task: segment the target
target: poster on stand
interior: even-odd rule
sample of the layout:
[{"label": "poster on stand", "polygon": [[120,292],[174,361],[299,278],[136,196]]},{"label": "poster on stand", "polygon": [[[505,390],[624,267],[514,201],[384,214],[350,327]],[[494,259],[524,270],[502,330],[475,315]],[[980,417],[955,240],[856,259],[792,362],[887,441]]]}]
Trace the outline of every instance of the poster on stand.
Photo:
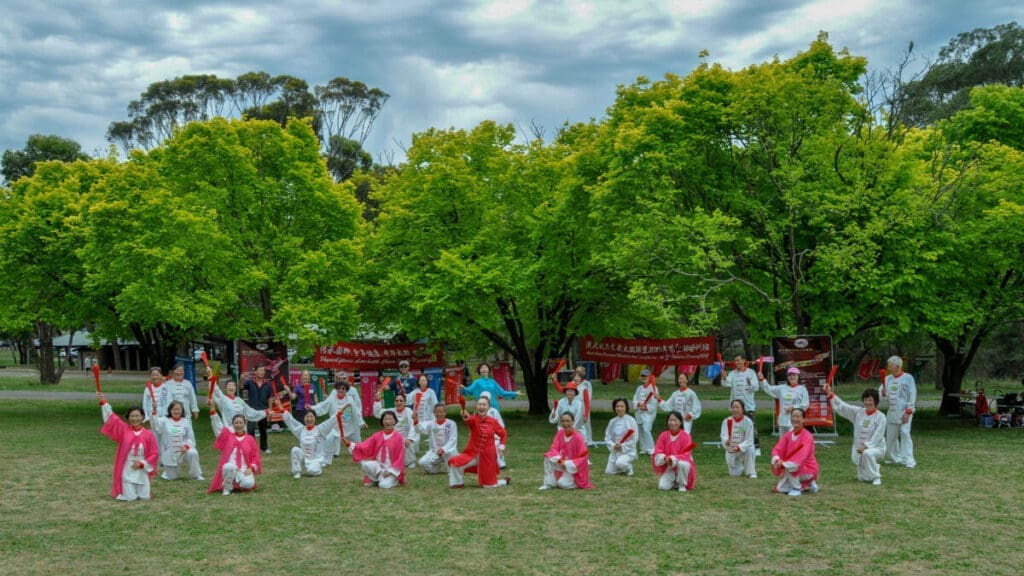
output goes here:
[{"label": "poster on stand", "polygon": [[[772,350],[775,363],[771,366],[775,384],[785,383],[787,370],[791,367],[797,367],[800,371],[800,383],[806,387],[810,401],[805,418],[805,426],[835,426],[831,405],[823,391],[824,385],[834,363],[832,337],[825,335],[814,336],[778,337],[772,339]],[[778,409],[778,403],[776,403],[776,420]]]}]

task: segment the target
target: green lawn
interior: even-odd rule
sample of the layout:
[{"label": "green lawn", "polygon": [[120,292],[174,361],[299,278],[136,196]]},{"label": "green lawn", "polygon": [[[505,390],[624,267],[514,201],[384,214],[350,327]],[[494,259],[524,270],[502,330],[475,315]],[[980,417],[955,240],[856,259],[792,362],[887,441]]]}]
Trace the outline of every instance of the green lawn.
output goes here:
[{"label": "green lawn", "polygon": [[[541,455],[549,445],[554,427],[519,413],[508,413],[510,489],[448,491],[446,477],[411,471],[408,486],[388,492],[361,487],[358,467],[345,458],[328,468],[321,478],[293,480],[287,467],[291,435],[273,434],[258,493],[226,497],[204,494],[208,483],[155,481],[153,502],[123,504],[108,497],[115,445],[99,434],[100,410],[94,403],[25,402],[0,404],[0,482],[4,496],[0,504],[0,565],[28,575],[62,572],[72,563],[79,573],[96,574],[128,571],[151,574],[252,572],[367,573],[387,556],[386,574],[446,574],[471,571],[500,574],[820,573],[827,570],[842,574],[1009,573],[1024,560],[1019,538],[1023,518],[1024,464],[1021,457],[1022,430],[980,430],[965,420],[948,420],[926,410],[915,419],[916,470],[885,466],[881,488],[856,482],[849,458],[849,425],[843,422],[838,447],[818,449],[822,492],[795,499],[773,494],[766,456],[758,460],[759,480],[727,477],[721,452],[710,446],[697,449],[698,483],[693,493],[660,493],[648,463],[638,466],[635,478],[602,476],[607,451],[595,448],[592,474],[597,490],[537,492],[542,476]],[[197,427],[204,471],[211,478],[216,461],[206,414]],[[709,411],[694,427],[697,441],[714,439],[725,411]],[[597,414],[595,430],[602,431],[608,415]]]}]

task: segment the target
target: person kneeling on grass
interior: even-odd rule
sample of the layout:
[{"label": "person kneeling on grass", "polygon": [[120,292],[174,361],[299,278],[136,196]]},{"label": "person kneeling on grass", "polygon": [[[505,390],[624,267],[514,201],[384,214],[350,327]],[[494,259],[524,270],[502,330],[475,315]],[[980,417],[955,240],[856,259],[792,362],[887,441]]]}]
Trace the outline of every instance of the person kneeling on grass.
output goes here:
[{"label": "person kneeling on grass", "polygon": [[354,461],[360,463],[364,476],[363,483],[367,488],[376,486],[382,489],[388,489],[405,484],[405,439],[396,429],[397,418],[393,410],[388,409],[378,417],[383,430],[377,432],[358,444],[348,443],[348,449]]},{"label": "person kneeling on grass", "polygon": [[183,403],[177,400],[170,402],[166,417],[158,415],[151,419],[151,425],[160,447],[160,461],[163,466],[163,472],[160,477],[166,480],[174,480],[179,478],[182,464],[188,463],[190,477],[194,480],[201,481],[205,480],[202,475],[198,452],[196,448],[196,440],[191,421],[185,417]]},{"label": "person kneeling on grass", "polygon": [[[479,485],[485,488],[493,488],[507,486],[510,482],[509,478],[498,479],[498,454],[504,453],[507,440],[506,430],[492,417],[488,415],[490,404],[488,397],[480,397],[476,403],[476,414],[470,415],[464,408],[460,414],[470,431],[470,437],[463,452],[449,459],[449,488],[464,488],[464,476],[466,472],[477,473]],[[495,437],[501,438],[496,448]]]},{"label": "person kneeling on grass", "polygon": [[782,433],[779,441],[773,449],[771,461],[772,473],[780,479],[774,490],[778,493],[786,493],[790,496],[799,497],[806,489],[815,494],[819,489],[816,480],[819,470],[815,455],[815,445],[811,433],[804,428],[804,409],[794,407],[790,413],[792,427],[790,431]]},{"label": "person kneeling on grass", "polygon": [[691,438],[683,429],[683,415],[677,411],[670,411],[667,420],[668,429],[660,435],[656,441],[652,461],[654,471],[659,477],[658,489],[663,490],[678,489],[679,493],[693,489],[695,481],[695,466],[691,452],[696,447]]},{"label": "person kneeling on grass", "polygon": [[725,458],[729,475],[735,477],[743,475],[756,479],[754,433],[754,425],[750,418],[745,415],[745,407],[741,399],[737,399],[730,402],[730,407],[732,415],[723,421],[720,434],[721,444],[725,451]]},{"label": "person kneeling on grass", "polygon": [[136,500],[147,500],[151,498],[150,485],[151,479],[156,473],[159,455],[159,450],[156,439],[151,431],[143,427],[144,412],[140,407],[130,407],[125,415],[127,423],[115,414],[102,393],[97,392],[104,424],[100,432],[118,444],[118,449],[115,458],[111,496],[119,500],[131,501]]},{"label": "person kneeling on grass", "polygon": [[544,481],[539,490],[547,490],[551,488],[573,489],[577,488],[586,489],[594,488],[589,479],[589,456],[583,434],[574,429],[575,421],[573,414],[564,411],[560,418],[561,429],[556,432],[550,450],[545,454],[544,467]]},{"label": "person kneeling on grass", "polygon": [[442,404],[434,404],[433,409],[434,419],[420,424],[418,430],[421,436],[428,437],[428,448],[423,457],[419,459],[419,464],[427,474],[435,474],[448,471],[447,459],[456,452],[458,436],[457,427],[454,421],[446,418],[446,406]]},{"label": "person kneeling on grass", "polygon": [[262,469],[260,451],[254,437],[247,433],[247,422],[241,414],[235,414],[232,418],[230,427],[224,426],[220,417],[215,411],[211,411],[211,423],[216,438],[213,447],[221,453],[217,469],[207,493],[213,493],[221,489],[223,496],[230,495],[233,490],[249,491],[257,489],[255,476],[261,473]]},{"label": "person kneeling on grass", "polygon": [[612,405],[615,416],[609,422],[606,428],[605,443],[609,448],[609,457],[605,472],[606,475],[624,474],[631,477],[634,473],[633,462],[637,457],[637,429],[638,425],[635,419],[628,414],[628,401],[621,397],[613,400]]},{"label": "person kneeling on grass", "polygon": [[863,407],[859,407],[845,403],[835,394],[829,384],[825,384],[824,391],[830,400],[836,413],[854,423],[854,438],[850,457],[857,468],[857,479],[863,482],[870,482],[874,485],[881,485],[879,460],[883,458],[886,450],[886,416],[877,409],[879,398],[877,390],[870,388],[866,389],[861,396]]},{"label": "person kneeling on grass", "polygon": [[333,452],[326,450],[327,438],[337,429],[340,418],[336,417],[328,419],[317,426],[315,413],[311,409],[306,411],[303,417],[304,424],[299,422],[288,412],[283,412],[283,420],[286,426],[299,441],[299,445],[291,448],[291,471],[295,479],[300,479],[304,467],[306,475],[313,476],[320,476],[324,466],[331,464],[333,457]]}]

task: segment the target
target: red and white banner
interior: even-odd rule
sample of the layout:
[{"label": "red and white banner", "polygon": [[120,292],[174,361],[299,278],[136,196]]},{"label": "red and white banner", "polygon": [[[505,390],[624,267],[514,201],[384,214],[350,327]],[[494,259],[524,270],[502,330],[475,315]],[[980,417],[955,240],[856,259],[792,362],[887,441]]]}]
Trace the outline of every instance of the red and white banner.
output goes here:
[{"label": "red and white banner", "polygon": [[505,391],[511,391],[515,390],[515,384],[511,364],[510,362],[496,362],[491,365],[491,376]]},{"label": "red and white banner", "polygon": [[799,383],[806,387],[810,401],[805,417],[805,426],[834,426],[834,419],[831,405],[823,391],[823,387],[834,363],[832,341],[831,336],[822,336],[778,337],[772,339],[772,350],[775,362],[773,368],[776,383],[785,383],[788,368],[796,366],[800,371]]},{"label": "red and white banner", "polygon": [[647,364],[660,366],[685,364],[704,365],[714,363],[716,342],[714,337],[658,339],[629,339],[605,337],[599,343],[591,335],[581,339],[581,359],[610,363],[629,364]]},{"label": "red and white banner", "polygon": [[439,367],[444,365],[442,348],[440,344],[380,344],[339,342],[331,346],[318,347],[315,353],[314,364],[317,368],[359,370],[367,369],[376,370],[396,369],[400,361],[405,360],[409,362],[411,368],[421,369],[431,367]]}]

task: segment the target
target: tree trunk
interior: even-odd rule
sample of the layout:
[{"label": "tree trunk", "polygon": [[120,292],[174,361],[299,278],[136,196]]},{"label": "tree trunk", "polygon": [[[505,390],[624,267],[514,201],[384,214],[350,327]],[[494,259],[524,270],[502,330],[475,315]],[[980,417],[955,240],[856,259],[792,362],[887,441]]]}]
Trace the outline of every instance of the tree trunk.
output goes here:
[{"label": "tree trunk", "polygon": [[121,354],[121,350],[118,342],[116,338],[111,340],[112,360],[112,369],[118,371],[122,371]]},{"label": "tree trunk", "polygon": [[527,392],[529,405],[528,411],[529,415],[547,415],[550,411],[548,404],[548,380],[546,372],[546,358],[520,358],[516,355],[516,360],[522,368],[525,388]]},{"label": "tree trunk", "polygon": [[963,348],[957,345],[959,343],[948,340],[935,338],[938,354],[942,355],[942,367],[941,376],[943,395],[940,408],[940,414],[947,415],[958,415],[960,411],[959,398],[955,395],[961,392],[964,377],[971,359],[964,353]]},{"label": "tree trunk", "polygon": [[54,360],[53,339],[56,335],[57,331],[55,327],[45,322],[35,321],[36,333],[36,338],[38,338],[40,345],[40,353],[38,359],[38,365],[41,384],[58,384],[65,369],[63,365],[58,369],[54,367]]}]

